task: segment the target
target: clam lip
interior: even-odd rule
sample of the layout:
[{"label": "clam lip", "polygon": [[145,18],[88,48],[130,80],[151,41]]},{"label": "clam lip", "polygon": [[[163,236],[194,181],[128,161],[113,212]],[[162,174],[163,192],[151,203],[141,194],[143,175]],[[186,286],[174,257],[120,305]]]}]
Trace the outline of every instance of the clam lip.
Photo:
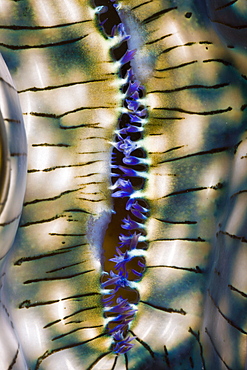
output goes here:
[{"label": "clam lip", "polygon": [[21,213],[26,185],[27,161],[27,144],[25,130],[20,106],[18,96],[8,69],[1,55],[0,56],[0,132],[1,136],[0,143],[1,178],[0,191],[0,256],[1,259],[9,250],[13,242],[17,229]]}]

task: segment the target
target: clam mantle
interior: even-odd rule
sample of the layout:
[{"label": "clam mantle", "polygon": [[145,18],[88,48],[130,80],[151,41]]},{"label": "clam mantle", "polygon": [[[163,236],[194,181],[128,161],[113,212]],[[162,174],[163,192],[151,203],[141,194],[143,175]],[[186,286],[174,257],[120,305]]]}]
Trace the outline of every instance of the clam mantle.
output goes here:
[{"label": "clam mantle", "polygon": [[[0,368],[22,370],[142,369],[243,369],[246,365],[246,305],[247,289],[246,272],[246,137],[247,77],[245,44],[246,36],[246,13],[239,1],[171,1],[151,0],[95,1],[4,1],[1,8],[0,21],[1,37],[0,50],[14,81],[10,77],[3,61],[0,65],[1,78],[0,119],[1,141],[1,200],[0,321]],[[135,141],[131,135],[129,141],[119,132],[119,117],[141,100],[146,111],[141,118],[146,119],[140,144],[146,167],[143,176],[141,201],[127,205],[145,217],[145,232],[142,236],[140,250],[145,251],[145,261],[139,258],[140,279],[136,279],[136,302],[127,332],[133,346],[126,352],[113,346],[123,338],[112,338],[107,327],[108,320],[103,299],[105,261],[112,259],[109,272],[119,256],[109,255],[104,240],[115,246],[119,243],[118,230],[110,230],[114,207],[114,192],[122,196],[129,184],[125,182],[114,188],[113,173],[118,174],[121,164],[112,162],[113,146],[125,150],[124,158],[133,161],[131,152],[125,152]],[[113,4],[128,37],[128,50],[135,50],[130,59],[133,77],[128,87],[138,83],[144,94],[126,101],[122,88],[126,75],[119,76],[120,60],[113,55],[111,39],[105,36],[107,21],[113,26],[117,16],[112,13],[104,20],[104,15]],[[20,222],[17,230],[25,188],[26,192]],[[135,236],[141,232],[137,226]]]}]

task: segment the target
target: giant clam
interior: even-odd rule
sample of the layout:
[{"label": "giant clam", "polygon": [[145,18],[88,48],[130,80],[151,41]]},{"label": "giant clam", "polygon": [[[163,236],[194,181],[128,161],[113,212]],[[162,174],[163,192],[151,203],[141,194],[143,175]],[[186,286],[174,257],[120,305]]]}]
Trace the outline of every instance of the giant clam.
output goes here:
[{"label": "giant clam", "polygon": [[[21,370],[142,369],[225,369],[240,370],[246,368],[246,300],[247,296],[246,259],[246,94],[247,84],[246,55],[246,9],[243,1],[149,0],[69,0],[26,0],[18,1],[2,0],[0,13],[1,52],[13,79],[13,83],[4,62],[0,62],[1,202],[1,211],[0,368]],[[26,131],[28,150],[27,184],[22,214],[17,232],[26,182],[26,141],[24,126]]]}]

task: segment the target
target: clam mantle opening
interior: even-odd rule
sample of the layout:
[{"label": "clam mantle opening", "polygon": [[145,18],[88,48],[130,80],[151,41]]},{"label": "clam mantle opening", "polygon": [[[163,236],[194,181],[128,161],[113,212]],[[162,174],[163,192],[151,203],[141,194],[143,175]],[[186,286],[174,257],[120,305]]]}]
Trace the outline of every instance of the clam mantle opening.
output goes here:
[{"label": "clam mantle opening", "polygon": [[97,19],[99,27],[105,38],[111,40],[111,46],[108,51],[113,63],[117,63],[119,68],[117,74],[120,80],[120,91],[123,97],[120,113],[116,127],[111,158],[111,186],[113,202],[113,214],[104,238],[103,249],[103,270],[101,284],[102,301],[107,332],[113,338],[112,351],[118,354],[127,353],[133,346],[133,336],[129,334],[129,329],[136,312],[139,299],[138,282],[142,277],[145,268],[146,230],[145,223],[149,213],[149,207],[145,199],[144,190],[149,163],[146,152],[143,146],[143,138],[144,126],[147,121],[148,112],[145,106],[145,90],[136,76],[132,64],[136,51],[132,49],[129,43],[131,36],[127,33],[119,11],[119,7],[115,0],[109,1],[95,1]]}]

